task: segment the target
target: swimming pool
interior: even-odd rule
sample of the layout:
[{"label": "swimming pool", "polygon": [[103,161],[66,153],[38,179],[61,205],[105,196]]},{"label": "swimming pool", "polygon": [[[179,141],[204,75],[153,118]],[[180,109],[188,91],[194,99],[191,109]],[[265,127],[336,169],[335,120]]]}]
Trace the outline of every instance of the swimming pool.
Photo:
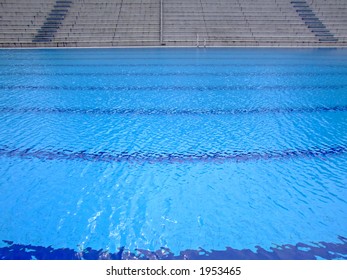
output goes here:
[{"label": "swimming pool", "polygon": [[149,259],[214,259],[347,259],[347,49],[157,49],[75,49],[43,50],[0,50],[0,259],[89,259]]}]

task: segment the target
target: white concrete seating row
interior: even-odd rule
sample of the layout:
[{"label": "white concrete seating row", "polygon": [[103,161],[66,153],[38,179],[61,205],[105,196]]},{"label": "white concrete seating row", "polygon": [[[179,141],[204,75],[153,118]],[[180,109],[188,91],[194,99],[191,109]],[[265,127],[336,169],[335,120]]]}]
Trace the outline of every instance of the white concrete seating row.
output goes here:
[{"label": "white concrete seating row", "polygon": [[[321,44],[292,6],[291,0],[250,0],[246,1],[230,0],[218,0],[214,1],[206,0],[194,0],[190,1],[178,0],[167,0],[164,7],[165,11],[164,32],[164,37],[167,44],[181,44],[185,41],[196,42],[197,38],[215,45],[227,42],[229,39],[232,46],[235,38],[239,40],[246,39],[259,43],[267,41],[271,43],[275,40],[280,43],[289,40],[293,42],[310,43]],[[338,7],[333,7],[329,6],[330,10],[326,15],[333,19]],[[346,6],[346,2],[340,1],[341,5]],[[234,28],[241,32],[234,33]],[[343,14],[340,10],[337,14]],[[233,19],[228,22],[228,18]]]},{"label": "white concrete seating row", "polygon": [[[272,0],[256,1],[218,0],[214,1],[202,0],[185,1],[181,0],[167,0],[164,7],[165,11],[164,32],[166,41],[171,42],[178,42],[177,30],[179,30],[183,37],[187,39],[191,36],[191,41],[200,36],[205,41],[218,43],[232,38],[230,35],[234,34],[234,38],[253,38],[253,41],[257,41],[257,32],[265,29],[269,32],[267,38],[275,37],[279,32],[279,28],[284,35],[295,37],[299,30],[303,33],[305,37],[312,37],[311,35],[289,3],[286,5],[281,5]],[[236,35],[230,31],[235,29],[242,31]],[[180,21],[176,20],[180,16]]]},{"label": "white concrete seating row", "polygon": [[339,41],[345,40],[347,36],[347,1],[343,0],[328,0],[330,1],[322,0],[314,0],[311,5],[312,9],[315,13],[332,33],[339,39]]},{"label": "white concrete seating row", "polygon": [[122,41],[132,44],[155,41],[158,45],[159,37],[159,5],[158,1],[146,0],[116,0],[114,1],[104,1],[100,2],[92,1],[75,1],[64,21],[64,25],[58,31],[54,41],[58,42],[66,40],[73,41],[80,43],[87,41],[89,37],[98,40],[106,39],[114,44],[117,44]]},{"label": "white concrete seating row", "polygon": [[51,0],[1,0],[0,7],[0,47],[5,43],[9,41],[18,42],[25,42],[33,40],[37,31],[44,22],[47,15],[51,10],[55,1]]}]

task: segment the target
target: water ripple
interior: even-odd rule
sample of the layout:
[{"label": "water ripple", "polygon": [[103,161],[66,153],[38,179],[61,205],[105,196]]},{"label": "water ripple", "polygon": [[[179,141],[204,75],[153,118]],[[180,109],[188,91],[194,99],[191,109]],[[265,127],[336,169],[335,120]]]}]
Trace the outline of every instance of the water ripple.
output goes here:
[{"label": "water ripple", "polygon": [[91,153],[86,151],[58,150],[36,150],[31,148],[23,149],[11,149],[7,147],[0,148],[0,157],[17,157],[25,159],[35,158],[43,160],[79,160],[101,162],[148,162],[152,163],[159,162],[167,163],[186,162],[196,162],[200,161],[211,162],[222,162],[229,161],[242,162],[260,160],[270,160],[303,157],[324,157],[343,154],[347,153],[347,146],[334,146],[322,148],[315,147],[308,149],[299,149],[277,150],[261,152],[223,151],[216,152],[176,153],[140,152],[142,151],[130,153],[126,152],[116,153],[102,151],[95,153]]},{"label": "water ripple", "polygon": [[254,114],[279,113],[302,113],[325,112],[336,112],[347,111],[347,105],[345,106],[337,106],[329,107],[325,106],[309,107],[287,108],[276,108],[236,109],[164,109],[128,109],[116,108],[112,109],[90,108],[86,109],[76,108],[50,108],[28,107],[24,108],[4,107],[0,107],[0,113],[57,113],[80,114],[110,115],[118,114],[116,115],[231,115]]}]

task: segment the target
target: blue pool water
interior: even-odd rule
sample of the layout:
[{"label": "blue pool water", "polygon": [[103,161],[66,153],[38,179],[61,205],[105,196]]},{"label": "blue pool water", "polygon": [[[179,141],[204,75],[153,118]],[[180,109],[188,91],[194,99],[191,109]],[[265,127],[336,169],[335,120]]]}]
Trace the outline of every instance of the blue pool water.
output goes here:
[{"label": "blue pool water", "polygon": [[40,258],[236,258],[305,259],[314,258],[347,259],[347,49],[73,49],[69,50],[0,50],[0,259]]}]

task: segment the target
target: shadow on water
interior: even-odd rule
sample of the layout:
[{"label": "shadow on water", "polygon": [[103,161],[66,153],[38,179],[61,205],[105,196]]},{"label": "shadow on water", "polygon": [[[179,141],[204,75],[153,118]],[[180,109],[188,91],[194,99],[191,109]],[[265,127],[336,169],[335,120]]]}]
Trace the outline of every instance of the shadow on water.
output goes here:
[{"label": "shadow on water", "polygon": [[168,248],[163,248],[154,252],[146,250],[138,249],[135,253],[125,250],[123,246],[118,252],[112,253],[102,250],[96,250],[89,247],[82,251],[78,252],[72,249],[66,248],[55,249],[51,246],[47,247],[30,245],[16,244],[11,241],[3,241],[7,246],[0,248],[0,259],[5,260],[27,260],[31,259],[46,260],[78,260],[82,259],[89,260],[134,260],[138,259],[143,260],[215,260],[301,260],[328,259],[347,259],[347,238],[339,236],[340,243],[323,242],[313,243],[310,245],[302,243],[298,243],[295,245],[284,245],[273,247],[267,250],[259,246],[255,246],[255,251],[248,249],[243,249],[239,250],[228,247],[224,250],[219,250],[205,251],[204,249],[194,250],[187,250],[181,251],[179,255],[174,255]]}]

